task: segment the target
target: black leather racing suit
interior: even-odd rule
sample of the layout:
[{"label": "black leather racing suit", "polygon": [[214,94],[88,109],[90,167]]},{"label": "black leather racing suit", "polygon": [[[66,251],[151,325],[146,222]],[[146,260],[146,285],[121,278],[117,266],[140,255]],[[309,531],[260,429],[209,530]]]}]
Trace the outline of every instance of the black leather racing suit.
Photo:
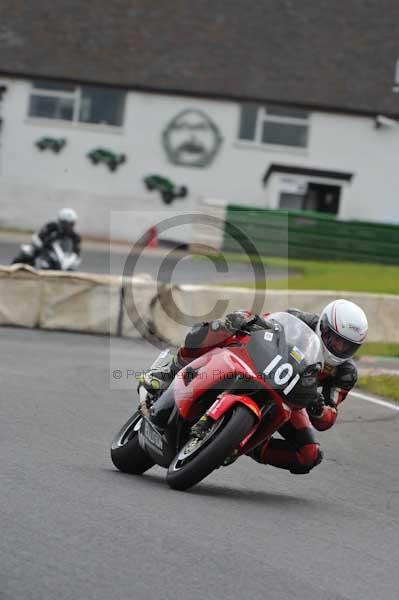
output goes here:
[{"label": "black leather racing suit", "polygon": [[71,239],[72,243],[72,251],[78,255],[80,255],[80,250],[81,240],[80,235],[73,230],[74,229],[64,230],[63,228],[58,222],[54,221],[55,222],[50,222],[44,225],[39,232],[38,236],[43,245],[43,249],[49,249],[54,241],[58,240],[62,240],[63,238],[67,238]]}]

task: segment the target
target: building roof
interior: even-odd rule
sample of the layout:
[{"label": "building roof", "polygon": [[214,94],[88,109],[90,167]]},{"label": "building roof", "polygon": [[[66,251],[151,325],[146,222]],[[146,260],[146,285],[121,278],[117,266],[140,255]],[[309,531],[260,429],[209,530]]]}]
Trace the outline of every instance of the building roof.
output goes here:
[{"label": "building roof", "polygon": [[399,94],[393,91],[396,62],[399,57],[399,2],[392,0],[96,0],[89,2],[77,0],[2,0],[0,4],[0,73],[21,76],[46,77],[115,85],[137,89],[232,99],[263,101],[292,104],[331,110],[399,116]]},{"label": "building roof", "polygon": [[338,171],[334,171],[323,169],[313,168],[298,166],[297,164],[293,165],[271,163],[268,168],[263,179],[264,186],[265,184],[266,186],[270,178],[274,173],[293,175],[301,175],[311,177],[315,177],[333,179],[350,182],[353,177],[353,173]]}]

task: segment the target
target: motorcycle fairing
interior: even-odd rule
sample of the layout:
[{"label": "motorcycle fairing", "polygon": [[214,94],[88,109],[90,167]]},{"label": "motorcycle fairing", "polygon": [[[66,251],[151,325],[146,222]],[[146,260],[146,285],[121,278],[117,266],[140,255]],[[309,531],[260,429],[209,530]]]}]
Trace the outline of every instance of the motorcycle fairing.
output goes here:
[{"label": "motorcycle fairing", "polygon": [[241,388],[244,395],[247,387],[247,391],[254,389],[254,381],[259,385],[257,374],[252,367],[250,359],[244,347],[228,347],[226,348],[217,348],[192,361],[189,365],[180,371],[176,377],[174,383],[175,401],[181,417],[189,422],[193,422],[198,419],[198,408],[196,404],[205,393],[211,390],[221,393],[232,387],[239,378],[242,384]]},{"label": "motorcycle fairing", "polygon": [[179,412],[183,419],[193,422],[198,418],[198,411],[197,402],[209,390],[224,392],[226,389],[234,393],[235,381],[240,380],[240,391],[243,395],[247,395],[256,388],[267,390],[265,401],[269,398],[279,402],[287,399],[281,394],[287,387],[287,382],[280,384],[275,380],[273,372],[265,373],[265,368],[275,360],[279,350],[292,371],[291,381],[299,380],[298,365],[293,357],[289,355],[289,348],[281,349],[281,343],[276,335],[274,343],[264,344],[264,331],[259,331],[252,334],[247,344],[214,349],[194,360],[178,374],[174,382],[175,400]]},{"label": "motorcycle fairing", "polygon": [[260,406],[248,396],[235,394],[226,392],[219,395],[214,404],[210,407],[206,413],[206,415],[216,421],[231,408],[238,403],[244,404],[246,406],[255,414],[258,423],[262,418]]}]

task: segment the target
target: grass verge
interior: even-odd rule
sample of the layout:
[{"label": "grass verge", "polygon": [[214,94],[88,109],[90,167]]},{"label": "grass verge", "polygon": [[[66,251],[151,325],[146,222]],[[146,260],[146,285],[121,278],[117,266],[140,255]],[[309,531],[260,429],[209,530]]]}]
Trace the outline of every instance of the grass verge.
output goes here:
[{"label": "grass verge", "polygon": [[373,356],[384,357],[399,358],[399,344],[391,343],[383,343],[371,342],[369,343],[365,343],[356,355],[357,357],[366,356]]},{"label": "grass verge", "polygon": [[[272,257],[262,257],[262,262],[267,266],[273,267],[292,272],[291,276],[270,282],[267,286],[271,289],[283,289],[334,290],[376,293],[399,294],[399,266],[378,264],[326,261],[297,260]],[[249,262],[249,258],[243,255],[234,253],[222,253],[225,259],[232,262]],[[253,287],[253,281],[241,282],[234,284],[240,287]]]},{"label": "grass verge", "polygon": [[[288,269],[297,271],[296,275],[271,283],[274,289],[286,289],[341,290],[346,291],[376,293],[399,294],[399,266],[370,264],[366,263],[330,262],[303,261],[288,261]],[[266,263],[273,266],[273,261]]]},{"label": "grass verge", "polygon": [[382,374],[380,375],[360,376],[357,384],[360,389],[386,398],[399,403],[399,376],[393,375]]}]

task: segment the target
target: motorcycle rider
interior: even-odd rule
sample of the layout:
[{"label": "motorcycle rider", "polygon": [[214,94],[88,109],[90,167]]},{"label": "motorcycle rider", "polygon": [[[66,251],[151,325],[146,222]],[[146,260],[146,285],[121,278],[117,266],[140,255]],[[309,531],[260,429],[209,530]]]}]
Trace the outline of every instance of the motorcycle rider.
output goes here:
[{"label": "motorcycle rider", "polygon": [[[325,361],[324,370],[295,393],[306,393],[315,399],[306,408],[293,410],[289,421],[278,430],[283,439],[272,438],[264,442],[249,453],[250,457],[260,463],[286,469],[295,474],[306,474],[322,461],[323,455],[313,430],[325,431],[336,423],[338,407],[344,400],[357,381],[357,369],[352,357],[365,341],[367,335],[368,325],[366,315],[360,307],[348,300],[338,299],[325,306],[320,315],[290,309],[286,311],[302,320],[320,337]],[[268,314],[260,317],[244,310],[228,314],[224,321],[219,320],[195,325],[186,337],[184,345],[180,347],[176,355],[160,368],[150,369],[141,379],[139,387],[143,386],[149,395],[155,398],[168,387],[179,370],[204,353],[216,347],[228,346],[240,335],[250,333]]]},{"label": "motorcycle rider", "polygon": [[29,247],[23,246],[20,253],[13,261],[13,263],[25,263],[34,266],[36,258],[44,251],[49,250],[53,242],[66,238],[72,239],[72,251],[80,256],[81,237],[74,229],[77,221],[77,213],[71,208],[64,208],[59,211],[57,220],[48,222],[42,227],[38,233],[32,236],[32,243]]},{"label": "motorcycle rider", "polygon": [[79,256],[81,240],[80,235],[74,230],[77,220],[77,213],[71,208],[64,208],[59,211],[57,221],[53,221],[45,224],[39,232],[38,237],[44,249],[49,248],[53,242],[62,238],[70,238],[73,243],[72,251]]}]

